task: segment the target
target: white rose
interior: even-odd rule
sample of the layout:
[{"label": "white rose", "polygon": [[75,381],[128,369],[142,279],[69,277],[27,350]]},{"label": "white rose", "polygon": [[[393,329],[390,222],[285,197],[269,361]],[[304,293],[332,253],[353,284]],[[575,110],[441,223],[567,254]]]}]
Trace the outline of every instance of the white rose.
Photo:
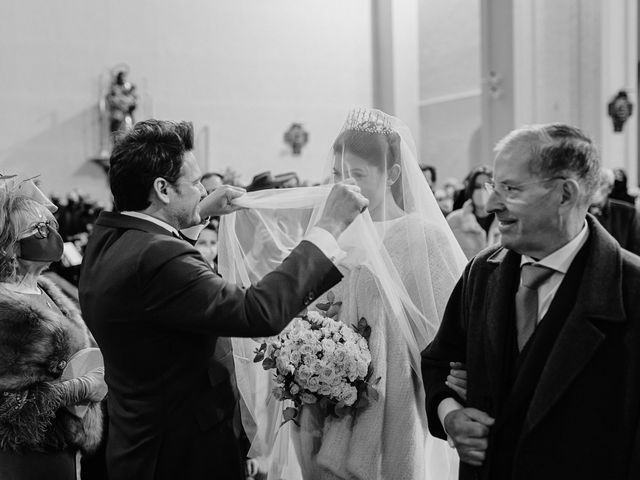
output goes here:
[{"label": "white rose", "polygon": [[331,386],[326,384],[322,384],[319,389],[318,392],[318,393],[322,395],[327,396],[331,394]]},{"label": "white rose", "polygon": [[291,394],[293,395],[297,395],[300,391],[300,387],[295,383],[293,383],[289,389]]},{"label": "white rose", "polygon": [[276,366],[279,373],[284,374],[286,373],[288,364],[288,359],[283,356],[278,356],[276,360]]},{"label": "white rose", "polygon": [[314,352],[314,348],[309,344],[303,344],[300,348],[300,353],[303,355],[312,355],[316,352]]},{"label": "white rose", "polygon": [[343,400],[342,400],[347,406],[351,406],[356,402],[357,398],[357,390],[356,388],[351,386],[350,388],[349,386],[346,392],[343,396]]},{"label": "white rose", "polygon": [[290,362],[295,365],[299,364],[301,360],[301,355],[299,351],[292,351],[290,357]]},{"label": "white rose", "polygon": [[304,391],[301,395],[301,399],[303,403],[308,404],[313,404],[317,402],[317,398],[315,395],[305,392]]},{"label": "white rose", "polygon": [[336,349],[336,345],[334,341],[327,339],[325,339],[321,341],[322,348],[325,352],[330,353],[334,352]]},{"label": "white rose", "polygon": [[323,317],[324,318],[318,311],[314,310],[311,310],[307,311],[307,316],[309,320],[316,321],[322,321]]},{"label": "white rose", "polygon": [[317,392],[320,387],[320,382],[318,378],[319,377],[313,376],[312,377],[308,379],[306,388],[310,391],[313,392]]}]

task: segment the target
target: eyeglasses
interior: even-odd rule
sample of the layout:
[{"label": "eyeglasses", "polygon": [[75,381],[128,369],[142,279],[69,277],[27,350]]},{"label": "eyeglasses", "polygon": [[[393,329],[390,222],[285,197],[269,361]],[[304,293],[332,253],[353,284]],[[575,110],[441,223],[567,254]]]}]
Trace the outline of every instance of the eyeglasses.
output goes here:
[{"label": "eyeglasses", "polygon": [[48,237],[50,233],[52,227],[50,221],[43,221],[45,222],[40,222],[33,225],[28,232],[33,235],[37,238],[43,239]]},{"label": "eyeglasses", "polygon": [[489,194],[495,193],[507,199],[516,199],[523,189],[522,187],[543,183],[554,180],[561,179],[565,181],[566,177],[556,176],[535,181],[522,183],[514,185],[506,184],[501,182],[495,183],[492,181],[484,183],[484,187]]}]

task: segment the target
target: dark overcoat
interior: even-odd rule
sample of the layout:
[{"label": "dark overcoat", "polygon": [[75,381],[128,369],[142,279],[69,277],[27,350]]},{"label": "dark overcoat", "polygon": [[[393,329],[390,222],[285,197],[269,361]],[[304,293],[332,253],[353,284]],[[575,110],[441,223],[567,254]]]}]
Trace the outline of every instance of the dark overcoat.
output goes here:
[{"label": "dark overcoat", "polygon": [[120,214],[108,212],[99,217],[86,250],[80,277],[80,302],[85,320],[102,350],[109,389],[109,434],[107,444],[108,477],[113,480],[190,479],[214,478],[243,479],[240,451],[232,423],[235,400],[227,375],[209,375],[217,369],[211,364],[218,336],[259,337],[278,334],[299,311],[340,280],[341,274],[313,243],[303,241],[276,270],[248,290],[229,284],[214,273],[196,249],[154,223]]},{"label": "dark overcoat", "polygon": [[[468,392],[466,405],[486,412],[497,420],[490,433],[486,461],[480,469],[461,463],[460,479],[560,480],[569,478],[625,480],[640,479],[640,258],[622,249],[591,215],[587,217],[590,236],[579,254],[582,264],[577,271],[572,264],[551,305],[550,311],[567,313],[543,318],[533,338],[541,328],[549,332],[546,350],[531,350],[526,361],[518,371],[514,366],[519,361],[509,356],[509,346],[515,333],[513,307],[515,291],[519,281],[520,255],[500,247],[493,247],[479,254],[467,266],[450,299],[440,329],[431,345],[423,352],[422,367],[427,397],[427,413],[431,432],[442,439],[446,436],[436,410],[444,397],[459,398],[444,383],[449,370],[448,361],[465,361],[468,371]],[[496,464],[508,454],[510,458],[510,473],[497,475]],[[512,444],[499,443],[501,438],[513,439]],[[506,372],[514,374],[510,382],[505,382]]]}]

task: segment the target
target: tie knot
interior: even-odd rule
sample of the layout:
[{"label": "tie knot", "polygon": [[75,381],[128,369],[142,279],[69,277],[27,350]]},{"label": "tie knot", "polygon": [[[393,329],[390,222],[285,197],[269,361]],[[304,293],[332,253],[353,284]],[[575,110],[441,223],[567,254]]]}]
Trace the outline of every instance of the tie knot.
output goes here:
[{"label": "tie knot", "polygon": [[555,271],[553,269],[540,265],[524,264],[522,268],[521,276],[523,285],[531,289],[536,289],[549,278],[552,276]]}]

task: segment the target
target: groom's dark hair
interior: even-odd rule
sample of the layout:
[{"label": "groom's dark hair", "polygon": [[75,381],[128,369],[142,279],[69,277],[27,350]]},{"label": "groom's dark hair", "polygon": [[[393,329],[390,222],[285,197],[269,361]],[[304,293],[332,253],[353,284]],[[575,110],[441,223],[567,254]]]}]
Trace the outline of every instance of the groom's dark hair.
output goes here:
[{"label": "groom's dark hair", "polygon": [[185,152],[193,150],[193,125],[189,122],[175,122],[151,119],[136,123],[132,130],[123,134],[116,142],[110,160],[109,177],[110,185],[114,200],[114,210],[119,211],[142,211],[150,205],[149,196],[155,179],[161,177],[173,185],[179,179]]}]

